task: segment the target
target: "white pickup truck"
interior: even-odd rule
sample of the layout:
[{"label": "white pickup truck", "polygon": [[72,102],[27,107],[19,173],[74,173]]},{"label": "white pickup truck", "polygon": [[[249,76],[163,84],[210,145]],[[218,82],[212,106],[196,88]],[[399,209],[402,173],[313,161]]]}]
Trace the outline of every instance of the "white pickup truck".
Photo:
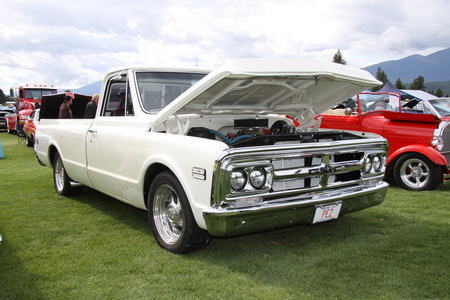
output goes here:
[{"label": "white pickup truck", "polygon": [[388,145],[385,139],[375,134],[327,130],[318,131],[320,120],[314,120],[317,115],[363,90],[381,84],[365,71],[330,62],[299,59],[238,59],[225,64],[212,72],[195,68],[128,68],[109,73],[104,80],[95,119],[64,119],[46,118],[44,111],[53,111],[42,102],[40,123],[36,135],[35,149],[39,162],[53,168],[55,191],[63,196],[79,193],[84,185],[148,212],[150,225],[156,240],[162,248],[177,254],[192,252],[206,247],[214,236],[231,236],[302,224],[313,224],[334,219],[344,214],[380,204],[384,199],[389,185],[383,181]]}]

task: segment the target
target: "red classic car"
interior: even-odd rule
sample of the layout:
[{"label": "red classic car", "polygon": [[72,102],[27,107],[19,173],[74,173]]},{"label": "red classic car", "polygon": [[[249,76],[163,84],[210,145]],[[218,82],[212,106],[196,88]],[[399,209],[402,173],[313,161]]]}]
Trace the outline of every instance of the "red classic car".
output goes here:
[{"label": "red classic car", "polygon": [[39,120],[40,109],[35,109],[37,110],[32,111],[30,115],[24,122],[23,128],[25,133],[26,143],[28,147],[33,147],[35,139],[36,126]]},{"label": "red classic car", "polygon": [[376,133],[386,138],[390,144],[387,163],[386,175],[394,178],[399,186],[405,189],[418,191],[434,189],[440,182],[450,180],[450,98],[441,98],[430,100],[413,99],[408,101],[402,101],[400,94],[396,93],[361,93],[321,115],[321,128],[345,130],[351,130]]}]

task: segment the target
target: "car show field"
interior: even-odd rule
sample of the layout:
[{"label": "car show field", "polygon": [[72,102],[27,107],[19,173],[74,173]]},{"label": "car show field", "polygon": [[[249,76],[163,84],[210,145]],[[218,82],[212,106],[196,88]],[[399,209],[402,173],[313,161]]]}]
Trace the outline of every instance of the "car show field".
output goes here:
[{"label": "car show field", "polygon": [[33,149],[17,143],[17,136],[0,131],[4,157],[0,161],[1,194],[0,201],[0,234],[4,237],[0,248],[0,299],[85,299],[92,298],[123,299],[373,299],[447,299],[449,294],[450,262],[450,204],[448,198],[450,187],[439,184],[435,190],[418,192],[404,190],[392,182],[385,200],[381,205],[347,215],[337,220],[316,226],[297,226],[261,233],[228,238],[217,238],[204,250],[187,255],[174,255],[159,248],[148,226],[146,213],[86,187],[80,196],[66,197],[54,193],[51,168],[42,168],[34,158]]}]

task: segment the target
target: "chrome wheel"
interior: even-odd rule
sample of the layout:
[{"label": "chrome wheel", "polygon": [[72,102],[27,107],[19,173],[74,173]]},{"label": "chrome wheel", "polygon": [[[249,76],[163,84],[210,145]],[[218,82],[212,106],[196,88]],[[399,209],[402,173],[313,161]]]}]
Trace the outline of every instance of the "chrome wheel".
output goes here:
[{"label": "chrome wheel", "polygon": [[434,189],[439,183],[442,176],[440,166],[435,164],[423,155],[414,153],[409,153],[400,158],[395,165],[395,177],[398,184],[404,189],[417,191]]},{"label": "chrome wheel", "polygon": [[149,222],[156,241],[160,247],[168,251],[178,254],[183,254],[193,252],[204,248],[210,243],[211,237],[207,231],[200,228],[196,222],[191,209],[189,201],[183,188],[177,178],[168,170],[157,175],[152,182],[148,192],[148,205],[147,203]]},{"label": "chrome wheel", "polygon": [[178,196],[172,187],[166,184],[159,186],[154,195],[153,210],[154,223],[161,238],[166,244],[172,245],[176,243],[180,238],[183,226],[183,217],[182,208]]},{"label": "chrome wheel", "polygon": [[59,155],[58,156],[55,160],[54,165],[54,180],[55,188],[58,193],[60,193],[64,190],[65,186],[65,182],[66,178],[65,171],[62,161]]},{"label": "chrome wheel", "polygon": [[72,179],[68,175],[65,169],[63,162],[59,153],[56,153],[53,162],[53,170],[54,188],[58,194],[66,196],[75,195],[79,194],[82,190],[82,186],[76,186],[72,187],[71,183]]},{"label": "chrome wheel", "polygon": [[404,183],[409,186],[413,188],[421,188],[425,186],[429,179],[430,175],[430,170],[427,165],[422,162],[421,160],[417,159],[409,159],[404,162],[400,170],[400,175]]}]

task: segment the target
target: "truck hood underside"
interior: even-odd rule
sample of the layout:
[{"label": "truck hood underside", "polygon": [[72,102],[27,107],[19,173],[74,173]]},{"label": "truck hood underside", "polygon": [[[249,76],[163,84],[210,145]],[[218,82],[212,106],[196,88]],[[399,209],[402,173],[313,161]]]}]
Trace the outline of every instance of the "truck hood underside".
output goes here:
[{"label": "truck hood underside", "polygon": [[164,122],[168,118],[176,114],[221,115],[244,115],[248,114],[257,115],[276,114],[292,116],[303,124],[328,109],[365,89],[380,85],[376,79],[366,71],[337,64],[323,61],[298,59],[241,59],[232,61],[213,71],[159,112],[151,127],[156,127]]}]

